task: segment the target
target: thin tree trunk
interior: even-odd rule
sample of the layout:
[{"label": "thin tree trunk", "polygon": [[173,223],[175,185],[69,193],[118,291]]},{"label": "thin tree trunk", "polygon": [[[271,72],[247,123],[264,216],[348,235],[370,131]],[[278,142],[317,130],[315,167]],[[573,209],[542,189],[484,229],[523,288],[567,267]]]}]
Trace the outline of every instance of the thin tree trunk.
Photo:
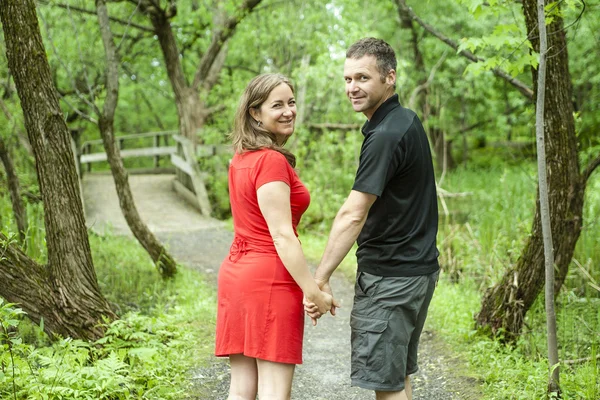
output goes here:
[{"label": "thin tree trunk", "polygon": [[145,249],[158,267],[162,277],[172,277],[177,271],[176,263],[163,246],[142,220],[137,210],[128,181],[128,175],[124,167],[118,148],[115,144],[114,135],[114,115],[118,100],[119,85],[118,80],[118,61],[112,33],[110,29],[109,20],[105,0],[96,0],[97,13],[102,36],[107,64],[106,79],[107,94],[99,121],[99,127],[107,157],[115,183],[121,209],[130,229],[136,238]]},{"label": "thin tree trunk", "polygon": [[545,261],[545,299],[547,334],[548,358],[550,371],[548,389],[548,393],[559,393],[559,367],[557,339],[556,316],[554,306],[554,254],[548,196],[548,189],[546,173],[546,162],[544,128],[544,117],[546,82],[546,58],[548,49],[544,5],[544,0],[537,0],[538,27],[539,31],[540,47],[537,88],[536,111],[536,131],[540,209]]},{"label": "thin tree trunk", "polygon": [[[418,82],[418,86],[413,91],[408,102],[407,107],[419,111],[423,123],[426,124],[429,117],[439,115],[440,109],[429,103],[429,96],[430,92],[429,87],[437,70],[446,56],[442,56],[427,76],[423,55],[419,47],[418,35],[408,8],[399,1],[397,1],[397,8],[401,22],[402,28],[410,31],[411,35],[410,41],[413,53],[414,67],[416,71],[422,71],[422,75]],[[440,130],[432,127],[428,128],[429,137],[435,156],[436,164],[438,171],[449,169],[454,169],[456,164],[452,156],[451,149],[451,142],[446,141],[444,133]]]},{"label": "thin tree trunk", "polygon": [[20,99],[26,127],[36,162],[37,173],[44,206],[48,264],[42,267],[29,259],[0,235],[0,240],[5,250],[4,257],[0,257],[0,273],[3,283],[0,287],[0,295],[9,301],[18,303],[36,323],[43,317],[45,331],[72,337],[94,339],[102,336],[103,330],[100,324],[105,319],[117,318],[100,292],[92,260],[69,133],[59,105],[58,95],[54,87],[39,28],[34,0],[3,0],[0,4],[0,17],[2,21],[9,65]]},{"label": "thin tree trunk", "polygon": [[[568,55],[563,20],[556,15],[548,28],[553,34],[549,36],[547,66],[546,86],[553,89],[545,96],[544,121],[545,149],[547,157],[548,185],[552,235],[555,245],[555,257],[556,275],[554,287],[557,294],[567,274],[576,244],[581,232],[585,182],[580,172],[573,115],[572,89],[568,64]],[[540,205],[538,197],[531,233],[516,265],[508,270],[499,283],[487,291],[476,319],[478,325],[495,333],[502,331],[508,341],[514,341],[520,333],[525,315],[539,294],[544,284],[545,267]],[[523,0],[523,6],[528,34],[535,51],[539,49],[537,22],[536,0]],[[533,82],[537,82],[538,69],[532,69]]]},{"label": "thin tree trunk", "polygon": [[13,212],[17,226],[21,243],[25,242],[25,235],[28,228],[26,208],[25,207],[20,194],[20,185],[9,150],[6,145],[3,139],[0,136],[0,158],[3,164],[6,173]]}]

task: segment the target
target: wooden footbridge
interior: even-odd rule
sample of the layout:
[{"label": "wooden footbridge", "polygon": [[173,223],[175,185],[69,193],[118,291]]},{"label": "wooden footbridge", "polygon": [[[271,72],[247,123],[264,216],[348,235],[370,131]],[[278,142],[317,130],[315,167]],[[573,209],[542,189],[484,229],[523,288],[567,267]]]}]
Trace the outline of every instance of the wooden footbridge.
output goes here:
[{"label": "wooden footbridge", "polygon": [[[165,131],[128,135],[115,138],[122,159],[129,172],[129,182],[136,206],[142,218],[152,231],[156,233],[161,232],[193,230],[214,226],[221,223],[210,217],[212,211],[205,184],[206,174],[198,168],[197,158],[232,152],[228,146],[220,145],[195,145],[188,139],[179,135],[177,131]],[[130,234],[129,229],[120,209],[113,178],[107,166],[107,156],[102,145],[102,140],[91,140],[76,146],[77,150],[78,169],[82,178],[82,190],[86,214],[86,221],[89,227],[101,233],[109,231],[116,234]]]}]

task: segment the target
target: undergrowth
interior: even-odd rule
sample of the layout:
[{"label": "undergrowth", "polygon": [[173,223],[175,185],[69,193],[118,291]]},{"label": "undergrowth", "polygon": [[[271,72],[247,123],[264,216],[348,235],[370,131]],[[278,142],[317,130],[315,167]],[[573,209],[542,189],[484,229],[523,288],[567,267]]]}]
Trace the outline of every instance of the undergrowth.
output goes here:
[{"label": "undergrowth", "polygon": [[[545,399],[548,379],[547,348],[543,291],[527,315],[522,334],[515,346],[504,345],[475,331],[474,315],[479,311],[485,290],[497,282],[508,266],[516,263],[530,230],[535,206],[536,175],[534,165],[519,164],[504,168],[500,167],[477,170],[460,169],[447,175],[442,182],[442,189],[461,196],[445,197],[445,204],[440,204],[440,230],[438,236],[442,274],[431,305],[427,326],[445,340],[468,364],[469,374],[478,377],[487,400],[525,399]],[[576,248],[569,275],[556,302],[558,328],[561,388],[564,399],[596,400],[600,397],[600,325],[600,177],[596,176],[588,184],[584,214],[584,227]],[[330,224],[322,229],[302,232],[300,238],[308,258],[318,263],[326,242]],[[355,251],[351,251],[339,268],[343,275],[352,279],[356,269]],[[333,208],[341,206],[341,201]]]},{"label": "undergrowth", "polygon": [[[522,333],[515,346],[504,345],[477,333],[474,327],[474,315],[479,311],[484,291],[498,281],[508,266],[516,263],[530,230],[535,206],[536,175],[533,165],[517,166],[484,171],[459,170],[447,176],[444,188],[452,193],[466,193],[466,197],[455,197],[448,201],[449,214],[441,225],[438,240],[443,275],[433,300],[428,323],[467,358],[473,371],[477,371],[482,378],[486,399],[545,399],[548,379],[547,347],[543,291],[527,315]],[[594,267],[600,264],[600,242],[599,209],[600,179],[593,179],[587,188],[584,215],[584,227],[576,249],[568,278],[563,287],[556,303],[558,330],[561,387],[563,399],[584,399],[595,400],[600,398],[600,368],[595,358],[600,344],[600,291],[595,289],[600,278],[600,270]],[[460,221],[453,220],[453,214],[463,214]]]},{"label": "undergrowth", "polygon": [[98,280],[103,293],[120,314],[120,320],[105,324],[106,335],[93,343],[69,338],[48,338],[42,329],[24,318],[24,312],[16,305],[0,301],[0,399],[182,399],[191,393],[194,382],[187,372],[207,358],[212,349],[212,334],[214,330],[215,306],[214,290],[205,284],[198,273],[180,266],[177,277],[170,281],[163,281],[145,252],[134,240],[112,237],[98,237],[91,234],[90,239]]}]

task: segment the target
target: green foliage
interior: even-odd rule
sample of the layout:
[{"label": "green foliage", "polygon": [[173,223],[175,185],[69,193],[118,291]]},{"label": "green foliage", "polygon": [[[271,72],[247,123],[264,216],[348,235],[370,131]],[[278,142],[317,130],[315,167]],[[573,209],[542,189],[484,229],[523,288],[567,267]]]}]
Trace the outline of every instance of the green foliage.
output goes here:
[{"label": "green foliage", "polygon": [[[363,137],[360,133],[353,131],[346,132],[334,131],[315,131],[310,133],[301,128],[298,133],[298,149],[297,153],[299,175],[310,191],[313,200],[309,209],[303,216],[302,225],[311,229],[322,231],[328,228],[341,204],[350,191],[356,171],[361,142]],[[317,141],[314,136],[318,135]]]},{"label": "green foliage", "polygon": [[[444,274],[433,301],[429,320],[435,330],[461,347],[468,358],[473,369],[480,372],[485,382],[486,399],[528,399],[544,397],[547,381],[546,343],[544,302],[541,296],[527,315],[524,330],[516,348],[507,348],[475,333],[472,317],[480,308],[480,297],[484,290],[498,280],[508,266],[516,261],[523,244],[518,238],[525,238],[529,232],[534,206],[536,183],[534,165],[498,169],[474,170],[459,170],[447,177],[443,186],[447,191],[472,193],[467,197],[448,199],[448,207],[451,211],[446,223],[441,226],[439,239],[440,257]],[[600,292],[589,285],[600,280],[599,271],[590,266],[600,264],[600,254],[597,239],[600,235],[596,221],[598,217],[598,177],[591,181],[586,200],[585,221],[592,221],[583,229],[565,287],[557,301],[558,332],[561,361],[594,356],[600,343],[597,333],[600,328],[598,301]],[[566,399],[595,399],[600,391],[600,382],[597,378],[600,371],[595,361],[576,363],[571,366],[561,365],[561,385]]]},{"label": "green foliage", "polygon": [[[37,348],[32,345],[23,343],[16,333],[10,340],[9,352],[2,355],[3,372],[0,376],[0,394],[2,398],[35,399],[132,399],[136,398],[179,399],[185,392],[185,374],[193,355],[185,343],[191,339],[189,332],[179,332],[175,325],[181,319],[174,315],[155,318],[129,313],[125,318],[108,325],[105,337],[94,343],[62,338],[48,347]],[[18,327],[18,320],[14,320],[14,315],[22,314],[21,310],[3,307],[0,311],[3,325]]]},{"label": "green foliage", "polygon": [[[361,1],[266,0],[240,24],[229,43],[226,63],[213,90],[200,94],[208,106],[221,109],[209,117],[200,138],[207,144],[225,144],[240,94],[250,78],[261,72],[276,71],[290,75],[296,85],[302,122],[289,146],[298,157],[298,173],[311,191],[312,204],[302,221],[301,239],[306,252],[314,261],[320,257],[331,223],[352,184],[362,137],[357,129],[346,133],[308,129],[308,122],[363,123],[363,115],[353,113],[344,94],[342,75],[345,48],[361,36],[379,36],[391,43],[398,53],[398,94],[406,106],[416,87],[428,78],[434,65],[443,59],[428,89],[426,129],[444,132],[461,167],[445,176],[440,187],[451,192],[469,193],[466,197],[445,198],[448,214],[442,212],[439,241],[444,274],[431,309],[431,325],[457,347],[463,346],[471,366],[483,374],[488,398],[543,398],[546,382],[545,345],[541,301],[529,313],[526,330],[516,349],[509,349],[474,334],[472,316],[477,311],[483,290],[498,280],[508,266],[516,262],[531,226],[536,184],[534,166],[528,161],[533,154],[533,106],[509,85],[493,76],[489,69],[499,67],[532,87],[530,69],[538,60],[526,36],[520,3],[506,0],[462,0],[458,2],[408,2],[426,22],[487,61],[475,65],[449,51],[447,46],[414,24],[424,66],[416,68],[410,29],[401,29],[395,4],[390,0]],[[100,286],[123,319],[109,326],[109,334],[98,344],[61,340],[50,344],[38,328],[22,320],[16,306],[0,304],[0,319],[9,326],[2,334],[0,396],[60,398],[170,398],[187,389],[184,370],[189,367],[193,348],[207,354],[212,325],[199,322],[214,320],[214,296],[196,275],[182,268],[176,281],[162,283],[146,253],[131,242],[91,235],[90,240]],[[93,104],[100,105],[104,95],[104,60],[95,16],[58,8],[52,2],[38,5],[45,44],[57,87],[63,92],[62,103],[70,129],[82,129],[82,140],[99,138],[96,125],[77,116],[73,107],[94,118]],[[157,37],[149,33],[112,21],[121,62],[120,93],[115,125],[117,135],[177,128],[177,112]],[[598,303],[600,282],[599,181],[597,171],[587,187],[583,230],[565,286],[558,303],[561,359],[587,357],[598,355]],[[600,68],[596,36],[600,28],[597,5],[589,4],[582,15],[581,2],[570,0],[546,5],[547,20],[561,16],[565,21],[582,166],[597,156],[599,149]],[[27,203],[29,230],[23,249],[41,264],[46,258],[43,216],[32,158],[20,144],[18,133],[25,137],[19,103],[1,51],[0,68],[2,99],[12,118],[0,131],[11,147]],[[210,40],[216,15],[214,4],[200,2],[179,2],[177,15],[171,21],[180,49],[185,76],[191,77]],[[593,361],[562,368],[561,379],[566,398],[599,398],[598,363]],[[206,172],[211,200],[219,217],[229,216],[226,176],[228,156],[200,160],[201,169]],[[129,2],[110,2],[110,16],[149,27],[148,18]],[[0,214],[5,233],[16,231],[4,179],[0,179]],[[341,267],[349,277],[355,272],[354,254],[350,254]],[[239,1],[218,2],[219,11],[231,13]],[[93,9],[89,1],[75,0],[70,5]],[[126,166],[146,166],[149,160],[130,160]]]},{"label": "green foliage", "polygon": [[[528,317],[527,323],[532,329],[523,333],[516,348],[505,346],[477,333],[473,328],[473,315],[480,306],[480,291],[468,279],[462,280],[460,285],[451,283],[446,274],[442,274],[428,316],[428,326],[450,343],[467,361],[469,370],[483,381],[484,395],[483,399],[490,400],[519,399],[545,399],[548,373],[545,338],[545,320],[542,300],[531,312],[540,316],[532,319]],[[561,385],[564,399],[596,399],[600,391],[600,368],[596,361],[591,360],[570,366],[561,365]],[[571,319],[577,317],[577,310],[563,308],[563,304],[560,300],[558,311],[560,343],[566,343],[575,338],[565,334],[564,328],[567,324],[571,330],[576,331],[580,323]],[[594,356],[600,339],[596,336],[595,342],[586,353],[586,357]],[[562,349],[560,356],[561,360],[571,359]],[[588,312],[592,309],[587,307]]]},{"label": "green foliage", "polygon": [[[106,325],[106,336],[92,343],[69,339],[60,339],[48,345],[47,339],[28,341],[21,339],[32,330],[36,330],[36,335],[43,337],[43,333],[30,323],[22,320],[23,312],[14,305],[0,303],[0,323],[4,333],[0,333],[1,354],[0,359],[0,398],[39,399],[180,399],[192,391],[188,371],[210,353],[212,332],[214,317],[214,291],[206,286],[196,272],[180,267],[179,274],[174,281],[164,282],[152,268],[150,259],[134,242],[120,238],[96,237],[91,239],[98,276],[105,293],[112,301],[119,300],[121,309],[134,308],[141,311],[124,313],[119,320]],[[152,277],[144,272],[153,272]]]},{"label": "green foliage", "polygon": [[[442,273],[429,313],[427,325],[446,341],[466,360],[467,373],[483,381],[484,399],[545,399],[548,373],[544,302],[541,296],[527,315],[525,327],[515,348],[505,346],[478,333],[474,328],[473,316],[480,308],[482,295],[486,288],[497,282],[508,266],[516,262],[531,227],[537,183],[535,165],[522,163],[509,167],[498,162],[495,167],[459,169],[447,175],[442,183],[443,188],[452,193],[466,193],[465,197],[450,197],[445,199],[448,215],[441,211],[438,243]],[[600,366],[595,359],[600,345],[600,290],[594,287],[600,280],[600,272],[595,266],[600,265],[600,228],[596,222],[600,215],[600,178],[597,174],[590,182],[586,193],[585,224],[567,280],[557,302],[558,333],[560,348],[560,361],[590,358],[571,365],[561,363],[561,387],[565,399],[597,399],[600,392]],[[318,261],[325,247],[330,221],[321,229],[301,232],[302,247],[309,260]],[[343,274],[352,278],[357,267],[353,250],[339,267]]]},{"label": "green foliage", "polygon": [[[106,325],[106,336],[93,343],[60,338],[53,341],[44,334],[41,328],[23,319],[24,313],[17,305],[4,303],[0,298],[0,399],[179,399],[192,392],[192,384],[187,372],[211,354],[215,312],[215,293],[196,272],[180,266],[175,280],[164,281],[157,273],[147,253],[132,239],[91,235],[90,242],[98,279],[102,292],[118,311],[121,319]],[[42,210],[40,203],[29,205],[29,230],[26,247],[38,262],[44,262],[45,249]],[[5,217],[10,210],[10,203],[5,195],[0,200],[0,210]],[[4,234],[10,234],[10,227]]]}]

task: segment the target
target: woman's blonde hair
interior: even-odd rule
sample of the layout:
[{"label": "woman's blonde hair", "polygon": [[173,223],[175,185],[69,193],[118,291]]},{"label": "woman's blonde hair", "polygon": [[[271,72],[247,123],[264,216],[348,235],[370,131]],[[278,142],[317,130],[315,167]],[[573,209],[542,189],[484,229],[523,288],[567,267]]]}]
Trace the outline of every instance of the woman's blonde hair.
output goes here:
[{"label": "woman's blonde hair", "polygon": [[283,83],[289,86],[294,94],[294,87],[288,78],[280,74],[269,73],[256,76],[250,81],[245,90],[240,100],[236,113],[233,132],[230,135],[233,145],[234,151],[238,153],[268,148],[278,151],[284,155],[292,167],[295,167],[296,161],[295,156],[290,152],[282,147],[285,142],[281,145],[277,144],[276,136],[271,132],[265,129],[251,116],[250,111],[252,108],[258,110],[267,99],[272,90]]}]

